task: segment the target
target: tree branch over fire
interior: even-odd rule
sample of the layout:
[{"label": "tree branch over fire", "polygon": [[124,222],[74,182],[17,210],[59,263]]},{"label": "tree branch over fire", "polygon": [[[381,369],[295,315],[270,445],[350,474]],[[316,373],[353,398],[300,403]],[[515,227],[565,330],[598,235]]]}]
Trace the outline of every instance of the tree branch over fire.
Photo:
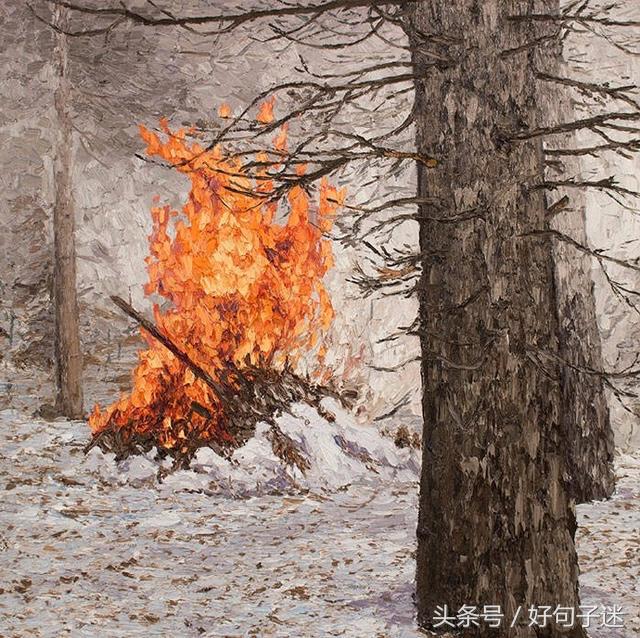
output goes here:
[{"label": "tree branch over fire", "polygon": [[[382,174],[404,174],[417,162],[434,171],[441,159],[437,153],[426,155],[406,149],[411,128],[415,123],[415,106],[410,106],[414,86],[422,81],[408,55],[415,50],[429,62],[422,65],[421,73],[438,72],[451,68],[468,52],[464,40],[449,33],[419,29],[405,18],[414,0],[407,2],[378,2],[371,0],[335,0],[311,3],[303,2],[206,15],[177,15],[155,3],[144,13],[124,5],[96,8],[64,0],[45,0],[50,4],[60,4],[86,20],[109,20],[109,31],[125,20],[148,27],[196,27],[216,24],[217,30],[201,32],[203,36],[220,35],[247,25],[263,23],[272,33],[272,41],[295,42],[298,46],[332,51],[338,38],[340,48],[359,45],[364,37],[374,36],[395,44],[387,59],[354,67],[347,60],[345,72],[317,73],[304,55],[300,54],[300,70],[308,79],[283,82],[261,92],[237,114],[211,126],[195,126],[193,135],[200,140],[215,131],[202,150],[207,153],[222,143],[236,145],[238,157],[246,156],[237,174],[249,172],[259,181],[274,181],[273,189],[260,195],[275,202],[295,187],[311,188],[314,181],[337,172],[377,171]],[[517,130],[496,131],[496,143],[508,145],[543,137],[548,160],[616,152],[627,156],[637,152],[640,112],[637,87],[630,85],[616,87],[559,75],[538,60],[535,78],[541,83],[552,84],[594,102],[597,97],[625,107],[563,122],[550,122]],[[509,58],[532,51],[542,51],[565,41],[569,33],[579,36],[576,25],[589,35],[595,27],[626,31],[637,28],[637,21],[612,18],[616,3],[593,8],[590,1],[571,2],[559,13],[529,13],[510,16],[509,20],[519,29],[539,24],[540,36],[508,50]],[[375,201],[350,204],[339,222],[342,242],[363,247],[362,239],[388,241],[405,224],[418,222],[426,216],[394,212],[394,207],[418,206],[421,198],[401,197],[381,205]],[[395,103],[409,111],[400,123],[372,135],[350,132],[344,124],[358,113],[390,112],[387,105]],[[617,183],[611,176],[586,180],[572,174],[558,179],[547,179],[531,188],[545,190],[598,188],[616,195],[636,195],[634,190]],[[604,143],[574,148],[550,146],[548,141],[585,130],[603,139]],[[298,140],[286,155],[276,153],[261,141],[284,126],[291,126],[290,138]],[[395,286],[405,280],[410,289],[414,271],[404,273],[390,253],[379,251],[380,268],[396,272]],[[279,114],[268,122],[256,124],[251,115],[265,100],[277,97]],[[467,213],[438,203],[438,215],[444,220],[465,220]],[[357,280],[371,292],[372,287],[382,290],[391,285],[387,277],[378,288],[361,268]],[[90,28],[78,30],[75,35],[92,35],[96,25],[84,24]],[[400,42],[397,31],[411,34],[408,41]],[[305,163],[310,168],[300,176],[295,168]],[[255,149],[266,154],[258,161],[251,156]],[[384,32],[384,28],[396,29],[396,37]],[[247,140],[254,148],[246,150]],[[339,41],[347,34],[351,39]]]},{"label": "tree branch over fire", "polygon": [[[93,29],[74,31],[65,29],[64,34],[71,36],[90,36],[108,32],[126,21],[150,27],[164,27],[168,26],[191,27],[215,24],[221,27],[215,31],[207,31],[205,35],[218,35],[227,33],[247,23],[268,19],[308,16],[313,20],[326,13],[338,10],[350,10],[362,8],[375,8],[387,5],[408,5],[419,0],[330,0],[325,2],[287,5],[275,8],[249,10],[244,12],[232,12],[209,15],[189,16],[176,16],[167,11],[163,11],[160,17],[146,15],[127,7],[124,3],[120,6],[94,8],[81,4],[64,0],[44,0],[50,4],[61,6],[79,13],[94,17],[112,19],[108,25],[99,29]],[[56,29],[62,28],[56,25]]]}]

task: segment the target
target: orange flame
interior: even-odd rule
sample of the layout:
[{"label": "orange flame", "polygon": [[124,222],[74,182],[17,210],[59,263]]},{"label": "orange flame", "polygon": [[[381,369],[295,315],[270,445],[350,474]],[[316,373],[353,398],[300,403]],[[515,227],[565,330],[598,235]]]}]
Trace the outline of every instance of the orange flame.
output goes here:
[{"label": "orange flame", "polygon": [[230,118],[232,115],[232,110],[231,108],[228,104],[225,103],[221,104],[218,110],[218,116],[221,118]]},{"label": "orange flame", "polygon": [[[266,360],[277,366],[313,348],[331,323],[334,311],[321,279],[333,263],[331,244],[324,237],[345,194],[322,180],[317,203],[301,187],[293,187],[287,196],[288,216],[284,223],[274,222],[277,205],[263,196],[274,188],[265,172],[253,179],[244,173],[240,161],[225,156],[220,147],[208,150],[186,141],[184,129],[172,132],[164,118],[161,124],[165,139],[141,125],[140,134],[147,145],[146,154],[163,158],[191,179],[191,192],[180,213],[167,206],[152,207],[153,228],[147,265],[149,278],[144,294],[162,297],[162,307],[154,302],[153,310],[156,325],[213,377],[230,362],[242,368],[246,359],[254,365]],[[224,407],[212,401],[211,392],[185,365],[149,335],[142,333],[148,348],[138,354],[131,393],[103,411],[97,404],[88,422],[95,434],[108,426],[118,428],[125,437],[135,433],[152,436],[160,447],[175,448],[194,430],[203,442],[229,439],[224,426]],[[191,411],[193,401],[207,406],[212,418]],[[274,143],[280,151],[286,148],[286,131],[281,131]],[[313,208],[315,223],[311,223],[309,215]]]},{"label": "orange flame", "polygon": [[275,98],[271,97],[260,105],[259,111],[257,117],[257,121],[263,124],[268,124],[274,121],[274,110]]}]

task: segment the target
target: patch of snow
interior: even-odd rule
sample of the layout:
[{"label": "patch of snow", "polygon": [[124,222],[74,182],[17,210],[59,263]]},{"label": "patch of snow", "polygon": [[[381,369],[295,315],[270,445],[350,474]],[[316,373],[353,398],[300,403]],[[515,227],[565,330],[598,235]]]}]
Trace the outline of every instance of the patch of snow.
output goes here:
[{"label": "patch of snow", "polygon": [[[85,456],[82,450],[89,437],[86,424],[37,421],[19,414],[0,412],[0,454],[11,462],[0,463],[0,484],[4,489],[0,507],[0,636],[139,638],[173,636],[188,638],[255,635],[308,638],[320,636],[420,638],[414,622],[413,589],[418,488],[416,450],[396,449],[392,441],[377,437],[370,427],[356,425],[336,407],[328,407],[338,418],[331,424],[302,405],[280,420],[280,428],[305,446],[311,467],[305,478],[276,461],[266,438],[267,428],[261,425],[254,440],[227,461],[208,449],[199,450],[190,469],[173,472],[160,483],[154,478],[135,487],[134,482],[163,466],[150,455],[120,463],[95,447]],[[637,550],[640,515],[640,453],[617,458],[618,489],[610,501],[580,506],[577,543],[580,560],[583,605],[621,605],[627,614],[625,630],[594,629],[597,638],[630,638],[640,635]],[[318,465],[326,460],[339,475],[336,479],[321,474]],[[279,481],[305,489],[277,495]],[[343,490],[328,489],[346,480],[352,483]],[[372,460],[362,462],[364,449]],[[21,453],[30,446],[37,454]]]},{"label": "patch of snow", "polygon": [[[269,436],[271,427],[264,423],[258,423],[254,436],[228,458],[224,458],[208,447],[198,450],[191,462],[189,471],[171,472],[161,480],[160,490],[170,489],[241,496],[256,494],[310,491],[333,491],[355,483],[410,482],[417,480],[419,473],[419,451],[410,448],[398,449],[390,438],[383,436],[375,426],[358,424],[352,416],[333,400],[325,400],[322,407],[336,416],[332,423],[307,404],[296,404],[275,420],[283,433],[292,439],[310,467],[303,472],[298,466],[287,464],[274,454]],[[156,451],[152,450],[145,455],[133,456],[117,463],[114,455],[93,447],[81,462],[84,469],[106,483],[119,483],[139,487],[157,482],[159,473],[171,465],[171,459],[156,460]],[[75,434],[66,431],[64,440],[73,441]],[[37,455],[39,447],[29,447]],[[53,439],[58,447],[61,440]]]},{"label": "patch of snow", "polygon": [[142,527],[149,528],[175,527],[177,525],[181,522],[181,518],[176,512],[170,511],[164,511],[142,520],[140,524]]},{"label": "patch of snow", "polygon": [[134,486],[140,486],[146,483],[152,482],[156,477],[158,470],[158,465],[145,456],[132,456],[125,460],[120,464],[121,478],[121,482],[127,482]]},{"label": "patch of snow", "polygon": [[83,458],[79,460],[84,469],[90,473],[101,478],[104,482],[112,483],[119,480],[120,472],[116,462],[114,453],[105,453],[97,447],[93,447]]}]

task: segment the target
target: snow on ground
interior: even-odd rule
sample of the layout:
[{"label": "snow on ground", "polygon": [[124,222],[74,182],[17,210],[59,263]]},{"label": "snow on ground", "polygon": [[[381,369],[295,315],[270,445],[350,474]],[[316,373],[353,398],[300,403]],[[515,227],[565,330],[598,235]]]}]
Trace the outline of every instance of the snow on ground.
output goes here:
[{"label": "snow on ground", "polygon": [[[337,419],[331,423],[319,415],[315,409],[305,404],[294,404],[288,412],[276,419],[280,431],[290,438],[309,466],[304,473],[295,465],[288,466],[275,456],[268,434],[270,428],[266,423],[258,424],[255,435],[227,461],[209,448],[200,449],[193,460],[190,469],[174,472],[164,479],[161,490],[201,490],[208,494],[223,494],[229,496],[251,496],[274,493],[297,493],[310,490],[332,492],[355,482],[364,483],[415,482],[419,476],[420,452],[412,448],[398,448],[391,438],[381,436],[378,428],[359,425],[351,415],[332,399],[324,399],[321,406]],[[114,453],[105,454],[97,447],[90,451],[82,466],[99,475],[102,480],[112,483],[127,483],[134,486],[154,483],[159,471],[171,467],[171,459],[160,462],[155,461],[156,451],[116,463]],[[74,476],[77,472],[77,463],[69,463],[68,471]]]},{"label": "snow on ground", "polygon": [[[175,473],[159,484],[155,478],[160,464],[147,457],[118,463],[95,449],[86,458],[81,450],[89,438],[85,423],[35,421],[14,411],[0,412],[0,483],[5,490],[0,509],[0,636],[6,638],[71,636],[81,638],[270,636],[287,637],[349,636],[355,638],[418,637],[413,618],[414,535],[417,503],[417,452],[398,449],[388,440],[340,415],[337,425],[318,428],[318,417],[304,406],[295,406],[293,415],[282,417],[279,425],[307,454],[312,466],[306,476],[282,467],[266,444],[263,431],[229,462],[202,451],[189,470]],[[595,630],[597,638],[628,638],[638,635],[639,581],[638,548],[640,455],[619,458],[619,491],[613,501],[580,507],[579,547],[583,568],[583,602],[590,605],[621,604],[628,614],[626,631]]]},{"label": "snow on ground", "polygon": [[581,578],[581,594],[583,603],[594,605],[620,605],[625,613],[625,630],[594,630],[594,637],[619,638],[637,638],[640,634],[640,450],[632,454],[625,454],[617,457],[616,463],[617,485],[615,497],[607,501],[578,506],[578,519],[577,544],[580,558]]}]

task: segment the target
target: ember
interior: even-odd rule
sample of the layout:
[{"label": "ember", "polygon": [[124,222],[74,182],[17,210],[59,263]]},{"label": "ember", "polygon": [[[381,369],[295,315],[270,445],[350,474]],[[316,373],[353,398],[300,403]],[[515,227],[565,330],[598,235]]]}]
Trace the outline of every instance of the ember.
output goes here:
[{"label": "ember", "polygon": [[[317,203],[299,186],[292,187],[285,198],[289,213],[284,223],[274,221],[279,203],[269,196],[275,189],[265,170],[252,178],[243,171],[242,163],[217,147],[209,150],[186,140],[186,130],[171,131],[165,119],[160,122],[164,138],[142,126],[140,131],[150,156],[159,156],[189,177],[192,189],[181,213],[166,206],[154,207],[146,295],[162,298],[152,306],[156,329],[185,354],[178,357],[145,329],[142,333],[148,347],[139,354],[131,393],[103,411],[97,404],[89,420],[95,439],[108,431],[121,442],[144,440],[175,455],[185,454],[199,445],[234,446],[244,442],[238,426],[238,397],[253,383],[252,397],[259,391],[268,395],[284,378],[290,399],[314,392],[291,372],[302,354],[311,352],[321,359],[320,339],[333,319],[333,308],[321,279],[333,263],[330,242],[322,235],[332,227],[332,219],[344,195],[324,180],[320,185]],[[273,101],[261,107],[258,118],[263,124],[273,117]],[[286,147],[286,129],[273,142],[280,155]],[[252,406],[253,421],[268,415],[268,408],[257,410]],[[196,372],[199,368],[211,376],[209,384]],[[257,160],[265,162],[264,153]]]}]

